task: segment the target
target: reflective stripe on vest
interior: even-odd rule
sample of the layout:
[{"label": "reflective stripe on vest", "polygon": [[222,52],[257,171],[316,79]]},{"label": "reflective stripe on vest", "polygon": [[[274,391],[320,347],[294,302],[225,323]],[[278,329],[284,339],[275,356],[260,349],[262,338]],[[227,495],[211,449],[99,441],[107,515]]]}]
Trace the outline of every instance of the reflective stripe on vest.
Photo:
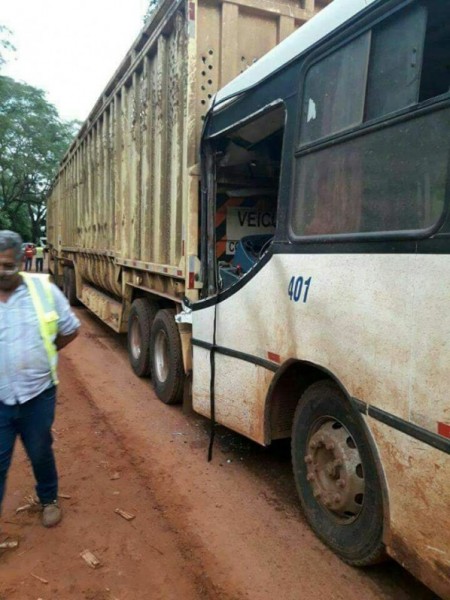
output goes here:
[{"label": "reflective stripe on vest", "polygon": [[50,283],[47,276],[35,276],[28,273],[21,273],[22,277],[28,288],[38,319],[40,332],[48,358],[50,368],[54,385],[58,385],[57,372],[57,350],[54,342],[58,331],[58,315],[55,309],[55,305]]}]

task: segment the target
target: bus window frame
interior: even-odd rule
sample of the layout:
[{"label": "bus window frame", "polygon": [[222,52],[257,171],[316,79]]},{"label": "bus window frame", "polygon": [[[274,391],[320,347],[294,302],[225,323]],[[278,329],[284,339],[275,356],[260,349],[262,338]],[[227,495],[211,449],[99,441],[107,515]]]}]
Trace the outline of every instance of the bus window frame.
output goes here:
[{"label": "bus window frame", "polygon": [[[214,220],[217,183],[216,161],[212,148],[214,142],[219,138],[240,129],[251,122],[280,107],[284,109],[284,129],[286,126],[288,113],[285,98],[277,98],[269,103],[247,115],[242,119],[233,122],[233,124],[209,135],[204,136],[201,149],[202,161],[204,168],[202,172],[202,180],[206,182],[205,188],[202,192],[201,209],[204,219],[206,235],[202,235],[201,260],[202,270],[205,275],[204,287],[205,295],[197,302],[203,302],[215,297],[230,296],[240,289],[250,279],[259,271],[258,265],[265,264],[264,257],[269,257],[272,253],[271,247],[257,263],[235,283],[230,287],[224,290],[219,289],[218,280],[219,274],[218,263],[216,259],[215,248],[216,241]],[[277,219],[273,241],[275,242],[280,229],[280,224]],[[281,165],[283,162],[283,155],[287,150],[284,141],[281,156]],[[281,172],[280,173],[279,188],[277,202],[280,202]],[[214,113],[211,112],[207,119],[214,119]],[[224,110],[231,108],[227,106]]]},{"label": "bus window frame", "polygon": [[[352,28],[350,33],[340,35],[338,39],[329,39],[321,47],[317,47],[304,61],[299,70],[299,88],[297,106],[296,138],[292,160],[292,178],[289,201],[287,230],[288,238],[292,243],[311,244],[324,243],[385,241],[396,240],[419,240],[426,239],[438,233],[448,219],[450,202],[450,155],[446,191],[442,211],[438,219],[430,227],[422,229],[367,232],[300,235],[295,232],[292,226],[297,183],[296,172],[297,162],[302,156],[370,134],[375,131],[381,130],[450,107],[450,91],[425,101],[367,121],[360,124],[301,145],[301,130],[305,96],[305,80],[311,68],[325,58],[374,28],[397,13],[417,3],[419,0],[406,0],[372,20],[364,20],[362,26]],[[367,96],[367,86],[365,100]]]}]

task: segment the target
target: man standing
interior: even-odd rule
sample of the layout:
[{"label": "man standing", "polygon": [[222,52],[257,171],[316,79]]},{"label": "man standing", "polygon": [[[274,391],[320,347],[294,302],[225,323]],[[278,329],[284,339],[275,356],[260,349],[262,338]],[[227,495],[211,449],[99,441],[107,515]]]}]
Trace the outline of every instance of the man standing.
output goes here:
[{"label": "man standing", "polygon": [[32,262],[34,254],[34,250],[32,245],[28,244],[25,249],[24,253],[25,261],[25,271],[31,271],[32,267]]},{"label": "man standing", "polygon": [[39,244],[35,249],[35,268],[36,272],[43,272],[44,252],[44,248]]},{"label": "man standing", "polygon": [[42,507],[42,522],[47,528],[58,524],[62,517],[57,501],[58,479],[53,451],[51,430],[55,411],[57,376],[57,352],[73,340],[77,336],[80,323],[72,312],[66,299],[57,287],[49,282],[47,277],[18,272],[23,259],[20,236],[10,231],[0,231],[0,509],[4,493],[7,474],[11,461],[15,440],[19,436],[31,462],[36,482],[36,492]]}]

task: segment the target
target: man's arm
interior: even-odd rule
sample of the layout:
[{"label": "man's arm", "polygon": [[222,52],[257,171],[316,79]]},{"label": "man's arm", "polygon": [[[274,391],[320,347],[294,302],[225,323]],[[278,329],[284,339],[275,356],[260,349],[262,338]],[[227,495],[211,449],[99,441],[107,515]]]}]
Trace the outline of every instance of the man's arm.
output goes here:
[{"label": "man's arm", "polygon": [[67,300],[60,290],[53,283],[51,286],[55,303],[55,308],[58,315],[58,332],[54,342],[57,350],[60,350],[70,343],[77,337],[80,325],[79,321],[72,311]]},{"label": "man's arm", "polygon": [[55,344],[56,348],[58,351],[65,347],[66,346],[71,342],[78,336],[79,331],[78,329],[72,333],[68,335],[58,335],[55,340]]}]

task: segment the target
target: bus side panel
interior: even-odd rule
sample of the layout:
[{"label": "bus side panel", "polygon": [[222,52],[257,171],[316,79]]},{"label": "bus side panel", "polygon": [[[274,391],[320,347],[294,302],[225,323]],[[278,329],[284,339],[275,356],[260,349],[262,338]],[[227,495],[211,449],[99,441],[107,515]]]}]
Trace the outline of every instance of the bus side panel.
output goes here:
[{"label": "bus side panel", "polygon": [[[418,382],[431,370],[438,383],[427,390],[434,403],[426,408],[430,425],[426,428],[435,433],[438,414],[448,403],[448,353],[436,363],[433,353],[427,352],[426,345],[418,352],[416,337],[439,340],[447,335],[446,312],[440,309],[439,318],[422,319],[424,307],[420,306],[416,280],[417,262],[424,258],[406,254],[277,254],[241,288],[217,305],[217,346],[266,360],[275,355],[279,357],[281,364],[290,359],[309,361],[333,373],[351,396],[403,420],[414,424],[412,408],[424,401],[417,393]],[[370,422],[383,467],[387,474],[394,535],[397,543],[394,549],[393,536],[387,541],[395,556],[400,556],[398,539],[407,539],[408,567],[417,558],[445,566],[449,559],[448,522],[442,522],[445,507],[450,506],[450,464],[447,455],[385,426]],[[257,367],[244,361],[216,354],[216,415],[221,423],[255,439],[255,430],[248,425],[247,414],[257,415],[263,413],[265,402],[258,379],[253,377],[249,388],[249,374]],[[194,362],[194,408],[206,413],[210,371]],[[194,312],[194,336],[209,342],[212,338],[213,307]],[[445,303],[444,292],[450,285],[443,285],[436,298]],[[203,399],[195,397],[201,386],[203,390]],[[421,293],[424,299],[429,296],[426,290]],[[247,423],[247,431],[240,428]],[[439,515],[440,522],[432,516]]]},{"label": "bus side panel", "polygon": [[[275,254],[268,263],[237,292],[218,304],[217,317],[217,345],[267,360],[274,354],[279,356],[281,364],[290,359],[299,359],[312,362],[329,370],[343,383],[350,395],[404,419],[409,420],[410,404],[411,349],[415,316],[412,307],[413,285],[411,279],[412,257],[406,254],[391,255],[343,254],[297,254],[283,255]],[[236,394],[239,388],[236,382]]]},{"label": "bus side panel", "polygon": [[[222,424],[262,445],[266,444],[265,427],[265,406],[268,389],[273,378],[273,373],[262,367],[232,357],[215,354],[216,370],[228,373],[228,378],[220,377],[217,388],[219,398],[229,397],[229,402],[217,401],[215,407],[215,420]],[[209,352],[201,348],[194,348],[193,373],[194,380],[193,407],[195,411],[209,418],[211,414],[210,383],[210,361]],[[239,394],[236,394],[236,385],[239,385]]]},{"label": "bus side panel", "polygon": [[448,267],[448,254],[427,254],[425,255],[416,255],[414,263],[414,307],[415,321],[414,328],[415,334],[412,347],[413,361],[411,373],[411,394],[412,398],[411,421],[420,426],[433,432],[450,437],[450,413],[448,368],[450,353],[450,314],[449,305],[450,271]]},{"label": "bus side panel", "polygon": [[387,533],[386,545],[391,556],[427,585],[431,587],[444,598],[450,598],[450,472],[448,455],[369,417],[368,424],[377,443],[387,483],[390,501],[390,526]]}]

